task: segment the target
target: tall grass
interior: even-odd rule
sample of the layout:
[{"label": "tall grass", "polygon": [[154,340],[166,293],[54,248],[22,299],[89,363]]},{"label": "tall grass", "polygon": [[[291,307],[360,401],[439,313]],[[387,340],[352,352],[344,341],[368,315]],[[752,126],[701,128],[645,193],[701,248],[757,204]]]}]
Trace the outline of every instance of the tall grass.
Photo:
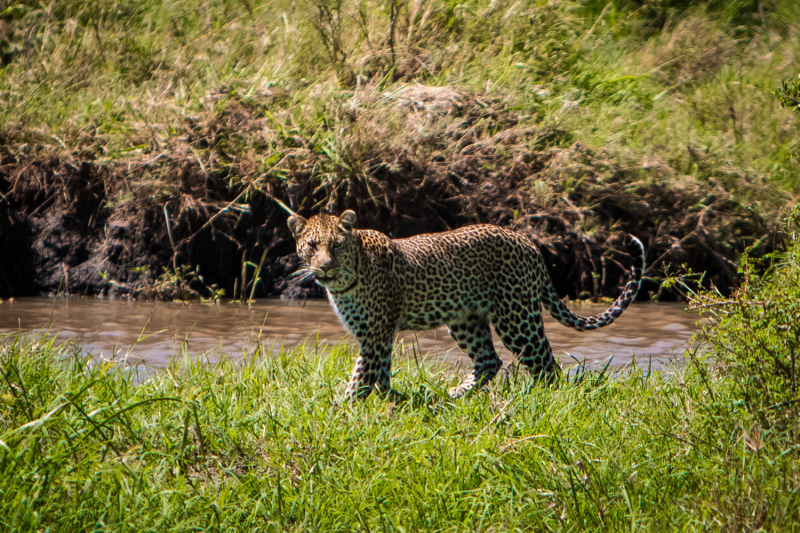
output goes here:
[{"label": "tall grass", "polygon": [[[197,137],[192,124],[211,122],[230,98],[253,103],[257,115],[271,117],[272,124],[257,131],[222,131],[191,147],[206,169],[234,164],[233,180],[242,175],[236,161],[248,161],[275,178],[287,169],[285,158],[292,147],[318,151],[326,168],[313,168],[324,182],[325,173],[374,173],[358,167],[375,149],[359,154],[351,123],[371,119],[387,125],[383,130],[363,132],[384,145],[408,143],[401,112],[388,105],[364,114],[358,105],[406,83],[449,86],[485,97],[496,96],[522,115],[523,123],[567,128],[570,139],[611,150],[613,159],[632,169],[644,169],[651,179],[713,178],[762,176],[781,190],[797,191],[797,120],[777,104],[773,94],[782,80],[795,77],[800,9],[796,2],[556,2],[485,0],[393,3],[314,0],[265,2],[179,0],[174,2],[65,0],[47,4],[17,0],[2,13],[0,96],[0,126],[7,129],[24,125],[40,133],[35,142],[111,159],[157,152],[174,137]],[[209,157],[210,148],[233,159]]]},{"label": "tall grass", "polygon": [[798,523],[796,489],[800,480],[796,450],[782,435],[763,432],[724,379],[707,380],[707,366],[687,366],[664,374],[646,375],[637,367],[619,378],[595,373],[567,379],[554,388],[531,386],[526,378],[512,374],[487,391],[452,403],[444,392],[456,379],[452,372],[403,360],[396,369],[395,384],[410,399],[396,404],[375,397],[355,404],[337,404],[353,355],[341,346],[318,353],[311,346],[264,358],[257,347],[237,362],[225,361],[209,366],[184,358],[138,385],[128,369],[110,362],[92,360],[72,345],[59,345],[51,338],[7,338],[0,357],[0,523],[5,530],[74,530],[167,531],[171,530],[348,531],[494,531],[560,529],[603,530],[642,529],[772,529]]}]

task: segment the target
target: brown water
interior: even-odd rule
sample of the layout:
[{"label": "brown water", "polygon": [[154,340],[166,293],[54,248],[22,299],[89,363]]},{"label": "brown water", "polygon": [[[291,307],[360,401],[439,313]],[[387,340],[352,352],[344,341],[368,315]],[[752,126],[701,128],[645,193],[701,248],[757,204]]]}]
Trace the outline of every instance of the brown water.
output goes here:
[{"label": "brown water", "polygon": [[[31,298],[0,304],[0,331],[9,332],[43,330],[50,324],[50,332],[61,340],[74,342],[95,356],[117,359],[127,356],[129,363],[143,362],[153,367],[164,367],[185,348],[192,354],[201,354],[212,361],[222,356],[240,356],[252,346],[257,337],[274,349],[289,349],[304,342],[326,344],[352,342],[326,301],[287,302],[276,300],[263,300],[249,306],[230,304],[208,305],[165,302],[153,303],[114,300],[79,299],[59,300]],[[685,314],[682,304],[634,304],[611,326],[591,332],[576,332],[557,323],[548,316],[545,320],[546,333],[556,355],[565,366],[578,361],[601,362],[613,355],[612,365],[625,365],[635,358],[639,364],[661,367],[670,360],[683,358],[687,341],[696,328],[697,316]],[[466,364],[470,361],[455,345],[444,328],[431,331],[401,334],[400,338],[406,351],[416,345],[430,360]],[[606,305],[588,304],[573,304],[571,309],[584,316],[605,311]],[[502,359],[507,362],[511,355],[498,342],[497,347]]]}]

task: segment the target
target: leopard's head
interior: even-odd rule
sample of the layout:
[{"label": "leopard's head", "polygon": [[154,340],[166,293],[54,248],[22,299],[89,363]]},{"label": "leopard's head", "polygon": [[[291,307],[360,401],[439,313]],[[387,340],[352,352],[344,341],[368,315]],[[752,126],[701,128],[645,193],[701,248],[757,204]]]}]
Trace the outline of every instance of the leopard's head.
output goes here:
[{"label": "leopard's head", "polygon": [[296,273],[302,280],[313,276],[318,284],[336,291],[352,286],[356,278],[356,256],[357,250],[356,239],[353,232],[357,214],[348,209],[339,217],[320,214],[307,219],[295,214],[288,218],[288,226],[296,241],[297,252],[304,266]]}]

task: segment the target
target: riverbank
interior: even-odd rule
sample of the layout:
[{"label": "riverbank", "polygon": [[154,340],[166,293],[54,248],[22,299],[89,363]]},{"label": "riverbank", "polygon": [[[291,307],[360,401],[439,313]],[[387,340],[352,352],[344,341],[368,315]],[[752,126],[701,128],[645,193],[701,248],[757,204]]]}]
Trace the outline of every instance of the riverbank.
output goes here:
[{"label": "riverbank", "polygon": [[401,237],[482,222],[505,225],[538,239],[559,292],[574,297],[616,296],[627,264],[615,243],[619,232],[632,232],[645,243],[649,268],[641,297],[675,298],[660,286],[665,265],[686,265],[726,292],[739,283],[735,260],[748,247],[755,256],[772,251],[783,238],[777,229],[798,192],[798,121],[773,95],[782,80],[796,77],[798,9],[794,3],[645,2],[635,10],[626,4],[479,1],[439,6],[414,1],[389,10],[384,2],[272,2],[264,5],[74,0],[44,8],[18,1],[0,14],[0,297],[62,292],[178,297],[251,293],[256,267],[264,258],[254,295],[316,295],[314,287],[293,287],[286,279],[296,266],[284,214],[270,198],[278,198],[305,214],[354,208],[363,226]]},{"label": "riverbank", "polygon": [[257,344],[240,363],[198,364],[188,354],[140,384],[125,365],[87,358],[75,345],[56,345],[52,338],[8,337],[0,348],[0,521],[4,529],[79,531],[101,528],[123,531],[203,530],[378,531],[484,531],[577,529],[792,530],[800,523],[800,478],[797,385],[800,356],[800,247],[795,225],[792,242],[765,277],[757,274],[749,261],[741,265],[747,284],[727,300],[715,292],[688,294],[693,307],[703,310],[711,323],[698,334],[706,353],[688,352],[690,363],[671,372],[646,373],[637,366],[615,377],[601,372],[570,373],[551,386],[531,384],[527,376],[512,372],[497,377],[487,390],[452,402],[445,392],[460,376],[410,359],[395,364],[393,386],[407,398],[394,402],[373,395],[364,402],[339,403],[355,354],[345,345],[321,354],[310,346],[264,358]]}]

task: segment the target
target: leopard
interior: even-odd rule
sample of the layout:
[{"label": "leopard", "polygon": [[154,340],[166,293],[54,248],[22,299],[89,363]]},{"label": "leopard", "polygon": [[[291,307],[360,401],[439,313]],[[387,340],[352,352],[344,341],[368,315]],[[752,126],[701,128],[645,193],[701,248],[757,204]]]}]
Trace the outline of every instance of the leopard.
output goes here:
[{"label": "leopard", "polygon": [[393,346],[396,333],[405,330],[427,330],[446,325],[451,336],[472,362],[471,372],[456,386],[447,391],[453,399],[485,386],[497,375],[502,365],[493,341],[491,326],[518,363],[536,378],[552,379],[562,372],[544,332],[542,308],[546,309],[555,320],[578,331],[594,330],[612,324],[634,300],[640,287],[645,264],[645,250],[640,240],[629,234],[624,239],[624,246],[631,259],[631,266],[626,283],[620,295],[605,312],[592,316],[583,316],[573,313],[557,294],[541,252],[532,238],[500,226],[488,224],[470,225],[448,231],[394,239],[376,230],[356,229],[356,212],[347,209],[341,215],[317,214],[307,219],[295,213],[288,218],[288,227],[294,238],[301,266],[295,274],[297,281],[312,279],[324,289],[334,311],[345,327],[358,341],[359,350],[344,396],[346,401],[366,397],[375,389],[383,395],[395,393],[391,387]]}]

